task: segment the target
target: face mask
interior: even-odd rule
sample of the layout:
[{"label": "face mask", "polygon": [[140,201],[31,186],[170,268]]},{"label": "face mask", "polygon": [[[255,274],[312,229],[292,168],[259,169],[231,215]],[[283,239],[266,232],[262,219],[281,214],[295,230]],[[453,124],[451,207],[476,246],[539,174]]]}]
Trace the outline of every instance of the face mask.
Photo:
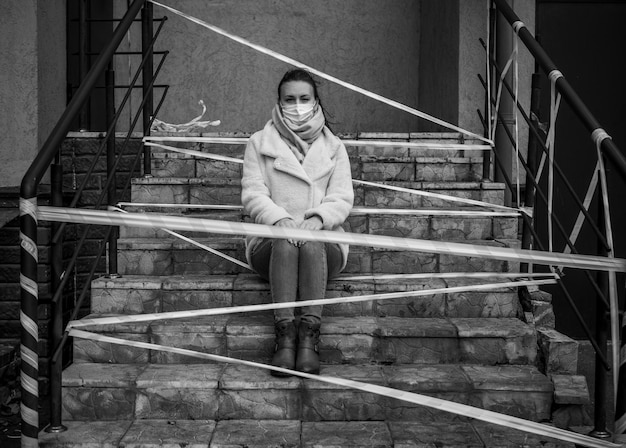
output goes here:
[{"label": "face mask", "polygon": [[281,109],[284,117],[292,122],[296,124],[301,124],[309,120],[315,113],[317,102],[310,104],[299,104],[281,105]]}]

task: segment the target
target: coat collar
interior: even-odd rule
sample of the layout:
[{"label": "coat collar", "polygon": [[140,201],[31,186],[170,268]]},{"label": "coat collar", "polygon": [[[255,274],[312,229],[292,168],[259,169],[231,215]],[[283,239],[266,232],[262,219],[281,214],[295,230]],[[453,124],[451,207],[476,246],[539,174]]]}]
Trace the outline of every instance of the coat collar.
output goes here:
[{"label": "coat collar", "polygon": [[317,179],[325,176],[334,167],[333,159],[339,146],[339,143],[335,136],[325,127],[322,133],[313,143],[301,165],[286,142],[280,135],[271,120],[266,124],[263,134],[259,151],[263,155],[274,159],[274,168],[289,174],[311,184]]}]

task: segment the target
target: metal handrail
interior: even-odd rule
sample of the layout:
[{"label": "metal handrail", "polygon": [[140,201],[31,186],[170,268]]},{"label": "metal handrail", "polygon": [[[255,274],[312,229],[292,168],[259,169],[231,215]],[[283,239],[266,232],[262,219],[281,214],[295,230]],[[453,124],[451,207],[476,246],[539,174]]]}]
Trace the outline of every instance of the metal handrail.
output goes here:
[{"label": "metal handrail", "polygon": [[[600,150],[599,156],[609,161],[622,181],[626,181],[626,158],[618,148],[567,81],[506,0],[492,0],[492,4],[498,7],[496,11],[503,16],[516,33],[518,38],[526,47],[534,58],[537,66],[543,70],[553,82],[554,87],[569,106],[590,134],[592,140]],[[589,435],[597,438],[608,439],[612,437],[607,428],[607,411],[606,407],[608,390],[607,384],[606,371],[611,370],[606,360],[609,307],[606,300],[609,288],[608,274],[600,271],[597,275],[597,283],[592,281],[596,292],[596,338],[591,338],[587,329],[586,332],[596,351],[595,364],[595,395],[594,428]],[[623,418],[626,414],[624,403],[624,395],[626,391],[626,375],[620,374],[617,391],[616,418]],[[608,256],[607,238],[605,232],[601,231],[597,238],[598,254],[602,256]],[[589,214],[585,212],[585,217],[591,222],[597,221],[598,225],[594,225],[594,231],[604,228],[604,208],[600,200],[597,220],[589,219]],[[542,194],[534,180],[534,176],[530,172],[526,179],[531,181],[533,191],[527,196],[531,196],[536,192]],[[537,143],[542,143],[542,140],[532,123],[527,120],[529,127],[533,132]],[[565,294],[570,305],[574,305],[570,295]],[[512,137],[507,127],[503,125],[509,139]],[[488,62],[496,66],[495,62],[490,60],[490,55],[488,50]],[[616,340],[613,344],[619,344],[623,341]],[[600,195],[608,193],[600,191]],[[576,204],[581,206],[579,199]],[[564,177],[558,169],[558,174]],[[542,150],[547,149],[542,145]],[[513,96],[509,88],[509,93]]]},{"label": "metal handrail", "polygon": [[[538,65],[548,74],[558,71],[557,67],[545,51],[516,14],[509,4],[504,0],[493,0],[497,7],[499,12],[503,15],[512,27],[520,26],[517,32],[519,37],[534,58]],[[555,81],[555,86],[562,96],[562,97],[571,107],[574,112],[579,118],[591,135],[596,131],[602,129],[598,121],[591,112],[563,75]],[[609,138],[604,138],[601,143],[601,150],[619,171],[621,178],[626,181],[626,156],[624,156],[615,143]]]},{"label": "metal handrail", "polygon": [[[23,177],[20,189],[21,270],[20,274],[21,294],[22,393],[22,446],[37,446],[39,427],[38,379],[39,375],[38,337],[37,244],[37,196],[39,184],[51,165],[52,166],[53,184],[61,186],[59,165],[61,144],[85,106],[101,75],[109,70],[112,59],[135,19],[147,4],[147,0],[134,0],[129,6],[125,14],[114,31],[110,41],[102,51],[85,77],[63,113]],[[62,331],[61,302],[58,298],[53,304],[54,313],[53,320],[53,344],[57,344],[59,351],[62,344],[59,331]],[[60,377],[51,378],[51,401],[60,403]],[[60,422],[60,413],[51,410],[51,430],[55,432],[65,429]],[[57,265],[54,270],[53,286],[59,286],[62,275]],[[58,360],[52,361],[51,376],[55,376],[55,372],[59,373],[62,363]],[[113,174],[111,170],[115,170],[118,162],[109,156],[108,176]],[[56,259],[61,257],[59,250],[61,242],[57,241],[52,244]],[[154,82],[150,56],[150,88]],[[107,82],[109,90],[113,88],[113,83]],[[151,45],[147,52],[153,51]],[[54,202],[58,203],[60,199],[56,198]],[[114,128],[114,123],[108,129]],[[58,229],[54,228],[56,234]]]}]

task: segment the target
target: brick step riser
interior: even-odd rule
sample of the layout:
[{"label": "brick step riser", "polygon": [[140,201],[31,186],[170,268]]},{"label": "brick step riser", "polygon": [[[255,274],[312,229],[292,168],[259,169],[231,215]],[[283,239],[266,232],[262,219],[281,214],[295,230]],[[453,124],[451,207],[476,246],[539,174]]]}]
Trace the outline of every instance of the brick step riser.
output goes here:
[{"label": "brick step riser", "polygon": [[[322,327],[319,349],[321,362],[327,364],[355,364],[366,363],[389,364],[465,364],[498,365],[509,364],[522,365],[531,364],[535,361],[536,337],[528,333],[505,337],[501,335],[459,337],[455,335],[401,336],[387,335],[383,336],[366,333],[335,333]],[[220,332],[208,325],[184,329],[162,323],[142,326],[128,332],[99,330],[104,334],[118,338],[175,347],[268,364],[275,347],[275,337],[271,326],[247,326],[241,335],[241,329],[230,327]],[[74,362],[109,363],[125,364],[130,363],[176,364],[211,362],[184,355],[76,338],[74,342]],[[273,319],[269,314],[265,320],[270,323]]]},{"label": "brick step riser", "polygon": [[[369,145],[365,141],[361,146],[346,145],[347,152],[350,158],[365,157],[388,158],[483,158],[484,150],[474,149],[456,149],[424,146],[420,147],[411,147],[404,145],[402,141],[396,141],[397,145],[388,147]],[[167,145],[176,148],[187,149],[235,158],[243,159],[245,151],[245,144],[231,144],[188,142],[183,143],[175,142],[168,142]],[[194,159],[202,161],[211,159],[198,158],[194,156],[173,151],[162,151],[153,147],[152,158],[154,165],[163,159],[181,159],[185,160]],[[445,144],[451,144],[455,145],[462,142],[455,140],[438,139],[430,142],[438,145]],[[388,136],[374,139],[389,140]],[[473,142],[480,144],[482,142]]]},{"label": "brick step riser", "polygon": [[[518,234],[518,217],[479,217],[467,216],[463,217],[447,216],[375,215],[349,216],[343,227],[346,231],[355,233],[393,236],[397,237],[443,241],[481,240],[498,239],[516,239]],[[171,238],[171,234],[161,229],[149,229],[133,227],[122,227],[120,233],[121,238]],[[250,222],[245,216],[238,212],[226,213],[220,212],[183,214],[182,216],[236,222]],[[177,233],[194,238],[206,238],[208,233],[188,231],[176,231]]]},{"label": "brick step riser", "polygon": [[[132,187],[132,201],[138,203],[173,204],[241,205],[241,189],[238,183],[218,184],[210,182],[158,183],[159,179],[153,179],[139,183],[135,182]],[[390,208],[410,208],[417,209],[422,208],[451,209],[476,207],[435,197],[430,197],[380,188],[355,186],[355,194],[354,203],[355,207]],[[454,197],[479,201],[491,204],[502,205],[504,200],[504,194],[502,189],[484,189],[479,186],[470,185],[466,188],[455,187],[444,184],[400,183],[403,188],[416,189]]]},{"label": "brick step riser", "polygon": [[[475,159],[459,158],[454,160],[439,158],[433,158],[423,161],[413,159],[403,160],[399,159],[383,161],[378,160],[373,157],[369,159],[351,157],[351,170],[353,179],[369,181],[443,182],[479,181],[482,177],[482,159]],[[152,176],[159,177],[202,178],[221,179],[240,179],[242,175],[242,164],[212,160],[173,158],[153,158]]]},{"label": "brick step riser", "polygon": [[[359,316],[419,318],[441,317],[462,318],[507,317],[520,317],[522,312],[516,292],[461,292],[459,293],[430,295],[417,297],[324,305],[324,316],[353,317]],[[271,295],[268,288],[261,290],[126,290],[97,289],[92,287],[92,312],[99,314],[140,314],[252,305],[271,303]],[[325,298],[332,298],[383,293],[391,291],[355,290],[350,292],[328,289]]]},{"label": "brick step riser", "polygon": [[[343,272],[347,274],[388,273],[398,274],[405,273],[472,272],[519,272],[519,263],[482,258],[412,252],[363,249],[359,250],[351,249],[346,267]],[[142,248],[130,249],[120,247],[118,258],[119,273],[123,275],[159,275],[228,274],[249,273],[247,269],[204,250],[187,248],[175,249]],[[229,256],[245,262],[244,249],[211,247]]]},{"label": "brick step riser", "polygon": [[[88,421],[92,420],[107,421],[139,419],[200,420],[213,419],[217,420],[252,419],[317,421],[392,420],[408,420],[416,422],[458,422],[460,418],[451,413],[400,402],[390,398],[378,398],[364,392],[336,390],[326,391],[311,390],[304,394],[297,390],[275,390],[258,391],[236,390],[219,391],[199,389],[157,388],[145,389],[106,388],[65,388],[63,390],[63,420]],[[551,394],[530,396],[524,391],[514,396],[510,393],[502,394],[494,393],[440,392],[427,395],[496,412],[504,413],[529,420],[540,421],[549,419]],[[124,405],[119,404],[109,409],[106,403],[99,406],[93,403],[104,401],[125,401]]]},{"label": "brick step riser", "polygon": [[[235,366],[227,367],[227,371],[239,372],[232,375],[213,375],[221,366],[205,366],[195,365],[187,367],[193,372],[197,372],[198,379],[191,384],[169,384],[165,381],[160,382],[158,366],[149,367],[135,381],[130,373],[124,381],[131,384],[77,385],[75,381],[65,380],[63,407],[63,420],[104,420],[149,419],[168,418],[173,420],[188,419],[200,420],[263,419],[312,421],[395,420],[422,422],[444,421],[451,422],[465,419],[450,413],[348,388],[310,381],[305,382],[297,378],[271,379],[268,373]],[[487,384],[476,375],[482,372],[468,367],[453,367],[444,371],[433,369],[431,374],[442,374],[447,380],[440,383],[436,380],[412,384],[411,379],[392,378],[364,366],[346,367],[341,370],[357,375],[355,379],[398,389],[410,391],[536,421],[544,420],[549,416],[552,390],[543,378],[539,386],[527,384],[515,386],[499,387],[498,382]],[[323,369],[322,374],[341,377],[336,370]],[[415,375],[415,370],[406,372],[405,376]],[[426,365],[418,370],[430,370]]]}]

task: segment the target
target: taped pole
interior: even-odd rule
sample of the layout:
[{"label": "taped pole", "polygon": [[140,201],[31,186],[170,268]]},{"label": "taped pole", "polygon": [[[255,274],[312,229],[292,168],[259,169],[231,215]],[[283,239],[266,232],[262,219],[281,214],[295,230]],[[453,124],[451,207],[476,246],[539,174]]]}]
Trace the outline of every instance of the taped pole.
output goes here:
[{"label": "taped pole", "polygon": [[37,233],[37,198],[20,198],[20,256],[21,260],[20,283],[21,307],[20,317],[21,329],[21,428],[21,448],[38,448],[39,416],[38,412],[39,390],[38,380],[39,372],[37,309],[38,303],[37,267],[38,263]]}]

